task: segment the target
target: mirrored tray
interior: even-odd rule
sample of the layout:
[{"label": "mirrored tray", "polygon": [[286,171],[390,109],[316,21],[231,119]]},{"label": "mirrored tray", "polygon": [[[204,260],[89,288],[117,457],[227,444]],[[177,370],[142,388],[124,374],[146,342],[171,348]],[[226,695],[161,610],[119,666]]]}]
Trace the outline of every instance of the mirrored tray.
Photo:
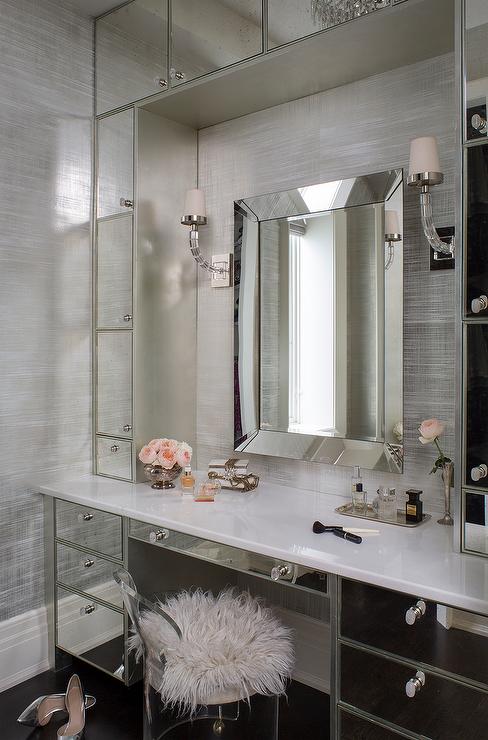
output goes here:
[{"label": "mirrored tray", "polygon": [[389,519],[380,518],[370,503],[366,508],[366,512],[361,513],[353,509],[353,504],[349,503],[341,506],[335,509],[336,512],[344,515],[371,521],[376,521],[389,524],[411,528],[416,527],[432,518],[430,514],[424,514],[421,522],[407,522],[405,511],[401,509],[397,509],[397,519],[396,521]]}]

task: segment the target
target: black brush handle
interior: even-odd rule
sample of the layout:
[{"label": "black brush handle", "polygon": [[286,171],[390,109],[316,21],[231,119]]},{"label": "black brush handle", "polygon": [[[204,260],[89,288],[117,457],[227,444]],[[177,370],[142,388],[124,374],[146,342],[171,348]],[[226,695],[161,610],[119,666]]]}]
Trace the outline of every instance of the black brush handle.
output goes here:
[{"label": "black brush handle", "polygon": [[333,534],[341,538],[356,544],[362,544],[362,538],[358,535],[351,533],[338,529],[334,529]]}]

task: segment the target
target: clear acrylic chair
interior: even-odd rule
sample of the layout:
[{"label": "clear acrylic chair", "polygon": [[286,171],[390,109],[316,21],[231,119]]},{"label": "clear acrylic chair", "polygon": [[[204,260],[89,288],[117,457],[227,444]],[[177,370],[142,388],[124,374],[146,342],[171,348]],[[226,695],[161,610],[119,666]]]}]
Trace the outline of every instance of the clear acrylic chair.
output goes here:
[{"label": "clear acrylic chair", "polygon": [[[147,599],[137,592],[134,581],[129,572],[119,568],[114,574],[114,578],[120,589],[125,607],[132,623],[134,632],[138,637],[139,650],[144,662],[144,727],[143,740],[160,740],[165,737],[170,739],[174,731],[182,725],[208,720],[208,727],[204,735],[194,735],[200,737],[235,737],[232,728],[241,717],[252,725],[256,721],[247,703],[245,712],[241,712],[240,701],[246,697],[231,690],[222,692],[208,705],[200,705],[197,710],[189,716],[182,716],[178,706],[170,707],[163,705],[159,691],[166,662],[161,640],[156,630],[148,630],[145,624],[147,617],[152,615],[152,625],[156,616],[160,625],[158,629],[171,630],[181,640],[182,634],[180,627],[168,613],[158,604]],[[271,707],[258,717],[259,727],[252,729],[252,736],[261,740],[276,740],[278,728],[278,696],[266,697]]]}]

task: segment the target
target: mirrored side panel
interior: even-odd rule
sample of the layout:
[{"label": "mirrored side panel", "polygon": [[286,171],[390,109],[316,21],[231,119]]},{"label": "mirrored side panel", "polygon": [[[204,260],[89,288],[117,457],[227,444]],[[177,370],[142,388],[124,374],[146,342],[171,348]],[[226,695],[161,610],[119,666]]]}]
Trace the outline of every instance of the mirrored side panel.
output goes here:
[{"label": "mirrored side panel", "polygon": [[99,218],[132,211],[133,205],[133,162],[134,114],[133,110],[129,109],[97,121],[97,217]]},{"label": "mirrored side panel", "polygon": [[171,67],[170,74],[172,87],[256,55],[262,52],[262,34],[261,21],[262,5],[261,0],[233,0],[229,3],[225,0],[180,0],[172,3],[172,32]]},{"label": "mirrored side panel", "polygon": [[463,548],[464,551],[488,556],[488,494],[480,492],[470,491],[465,490],[463,493]]},{"label": "mirrored side panel", "polygon": [[468,141],[488,136],[487,115],[488,81],[488,4],[483,0],[465,0],[464,62],[465,66],[465,96],[466,118],[465,134]]},{"label": "mirrored side panel", "polygon": [[98,115],[134,102],[165,89],[162,81],[167,79],[167,0],[135,0],[96,20],[95,27],[96,111]]}]

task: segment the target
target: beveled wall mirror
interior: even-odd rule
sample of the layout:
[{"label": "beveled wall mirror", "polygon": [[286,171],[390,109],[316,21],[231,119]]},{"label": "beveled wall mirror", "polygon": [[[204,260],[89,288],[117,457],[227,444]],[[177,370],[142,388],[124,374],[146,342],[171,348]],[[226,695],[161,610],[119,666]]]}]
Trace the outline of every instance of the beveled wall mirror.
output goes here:
[{"label": "beveled wall mirror", "polygon": [[392,170],[354,178],[301,187],[288,191],[246,198],[235,202],[235,345],[234,358],[235,398],[235,451],[375,469],[400,473],[403,468],[403,170]]}]

